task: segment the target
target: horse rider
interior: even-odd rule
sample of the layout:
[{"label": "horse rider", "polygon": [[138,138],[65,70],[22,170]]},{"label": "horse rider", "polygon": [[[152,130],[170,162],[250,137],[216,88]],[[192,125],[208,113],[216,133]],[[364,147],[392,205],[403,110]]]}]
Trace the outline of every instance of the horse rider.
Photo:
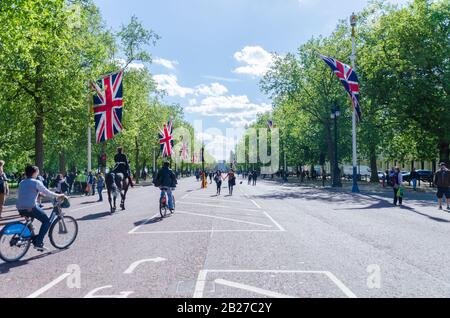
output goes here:
[{"label": "horse rider", "polygon": [[128,178],[129,182],[132,187],[134,187],[133,180],[132,182],[130,167],[128,157],[123,152],[123,147],[119,147],[118,146],[116,155],[114,156],[115,166],[113,170],[114,173],[121,173],[123,174],[125,179]]}]

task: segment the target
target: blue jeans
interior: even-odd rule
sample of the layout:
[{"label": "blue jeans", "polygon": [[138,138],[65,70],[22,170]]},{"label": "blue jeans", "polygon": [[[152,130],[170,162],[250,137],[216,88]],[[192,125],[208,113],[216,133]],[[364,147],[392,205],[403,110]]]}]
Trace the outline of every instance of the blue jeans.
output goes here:
[{"label": "blue jeans", "polygon": [[19,210],[19,214],[22,216],[36,219],[42,223],[38,234],[35,238],[33,243],[38,246],[43,244],[43,242],[44,238],[48,231],[51,225],[49,217],[46,214],[43,209],[42,209],[37,206],[35,206],[32,210],[31,212],[27,210]]},{"label": "blue jeans", "polygon": [[416,190],[417,188],[417,179],[412,179],[413,189]]},{"label": "blue jeans", "polygon": [[102,193],[103,189],[102,187],[98,187],[97,189],[99,196],[99,201],[103,201]]},{"label": "blue jeans", "polygon": [[161,190],[161,194],[160,199],[162,199],[164,195],[164,193],[167,193],[168,197],[168,206],[170,210],[172,210],[174,209],[173,205],[173,201],[172,190],[170,189],[164,189],[166,190]]}]

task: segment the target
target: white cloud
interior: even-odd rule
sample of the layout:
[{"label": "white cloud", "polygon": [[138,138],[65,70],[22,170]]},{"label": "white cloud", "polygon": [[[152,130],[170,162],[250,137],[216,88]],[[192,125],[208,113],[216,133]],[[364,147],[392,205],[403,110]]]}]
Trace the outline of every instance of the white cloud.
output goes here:
[{"label": "white cloud", "polygon": [[[181,86],[178,82],[177,76],[172,74],[159,74],[153,76],[159,90],[166,91],[169,96],[174,97],[176,96],[184,98],[188,95],[202,96],[208,96],[217,97],[225,94],[229,91],[226,87],[218,83],[213,83],[210,85],[203,84],[198,86],[194,88],[186,87]],[[197,103],[196,99],[192,99],[188,102],[192,105]]]},{"label": "white cloud", "polygon": [[255,121],[258,114],[268,112],[272,110],[271,105],[265,103],[259,104],[252,103],[246,95],[238,96],[233,95],[229,96],[222,96],[208,97],[202,100],[199,105],[192,105],[186,108],[186,112],[195,113],[205,116],[212,117],[218,117],[219,121],[223,123],[227,123],[236,128],[242,128],[246,125],[253,123]]},{"label": "white cloud", "polygon": [[200,95],[211,96],[220,96],[225,94],[228,93],[228,89],[224,86],[218,83],[213,83],[210,85],[201,85],[196,88],[196,93]]},{"label": "white cloud", "polygon": [[159,65],[160,65],[166,68],[171,70],[175,70],[176,66],[176,65],[180,64],[176,61],[174,60],[169,60],[161,58],[155,58],[154,60],[153,58],[153,63]]},{"label": "white cloud", "polygon": [[246,65],[236,68],[233,72],[240,74],[246,74],[254,76],[263,76],[273,64],[274,60],[274,56],[259,46],[245,46],[241,51],[234,53],[234,58],[239,62]]},{"label": "white cloud", "polygon": [[183,98],[187,95],[191,95],[195,93],[194,89],[180,86],[178,82],[177,76],[173,75],[165,74],[153,75],[154,80],[157,84],[157,88],[166,92],[170,97],[178,96]]}]

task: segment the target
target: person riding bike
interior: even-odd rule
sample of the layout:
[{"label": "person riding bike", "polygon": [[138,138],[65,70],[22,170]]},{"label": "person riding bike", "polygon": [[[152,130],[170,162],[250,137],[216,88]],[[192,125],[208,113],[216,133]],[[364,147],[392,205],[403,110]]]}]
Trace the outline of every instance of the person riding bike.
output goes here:
[{"label": "person riding bike", "polygon": [[52,192],[46,188],[42,182],[37,179],[39,172],[39,167],[28,165],[25,170],[26,179],[21,182],[19,186],[16,207],[19,213],[23,217],[27,217],[36,219],[42,223],[40,229],[39,234],[33,238],[33,244],[36,249],[41,252],[46,250],[43,243],[44,238],[48,231],[51,225],[50,220],[42,208],[37,203],[38,196],[41,195],[48,197],[60,199],[64,199],[65,195]]},{"label": "person riding bike", "polygon": [[125,179],[128,178],[129,182],[132,187],[134,187],[133,180],[132,182],[130,167],[128,157],[123,152],[123,148],[118,146],[116,155],[114,156],[115,166],[113,170],[114,173],[121,173],[123,174]]},{"label": "person riding bike", "polygon": [[170,168],[169,162],[165,161],[163,165],[163,168],[159,170],[155,179],[155,186],[161,189],[161,200],[163,197],[166,191],[168,195],[168,202],[169,210],[173,211],[174,209],[172,190],[176,188],[177,183],[177,179],[175,174]]}]

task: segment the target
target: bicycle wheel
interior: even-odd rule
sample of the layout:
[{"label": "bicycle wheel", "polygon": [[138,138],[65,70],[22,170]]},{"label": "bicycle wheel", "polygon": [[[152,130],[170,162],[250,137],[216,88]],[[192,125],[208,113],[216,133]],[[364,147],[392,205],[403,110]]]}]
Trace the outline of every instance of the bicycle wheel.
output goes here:
[{"label": "bicycle wheel", "polygon": [[30,247],[31,243],[31,239],[20,239],[18,234],[11,235],[7,235],[2,232],[0,235],[0,257],[3,261],[8,262],[14,262],[20,260],[28,251]]},{"label": "bicycle wheel", "polygon": [[160,204],[160,214],[162,218],[165,218],[167,216],[167,212],[168,208],[167,205]]},{"label": "bicycle wheel", "polygon": [[78,234],[78,226],[77,222],[73,217],[69,216],[65,216],[57,219],[52,225],[49,231],[49,235],[50,241],[53,246],[58,249],[66,249],[72,245],[75,241]]},{"label": "bicycle wheel", "polygon": [[170,211],[172,215],[174,213],[176,208],[176,203],[175,198],[176,197],[172,196],[173,204],[173,209]]}]

